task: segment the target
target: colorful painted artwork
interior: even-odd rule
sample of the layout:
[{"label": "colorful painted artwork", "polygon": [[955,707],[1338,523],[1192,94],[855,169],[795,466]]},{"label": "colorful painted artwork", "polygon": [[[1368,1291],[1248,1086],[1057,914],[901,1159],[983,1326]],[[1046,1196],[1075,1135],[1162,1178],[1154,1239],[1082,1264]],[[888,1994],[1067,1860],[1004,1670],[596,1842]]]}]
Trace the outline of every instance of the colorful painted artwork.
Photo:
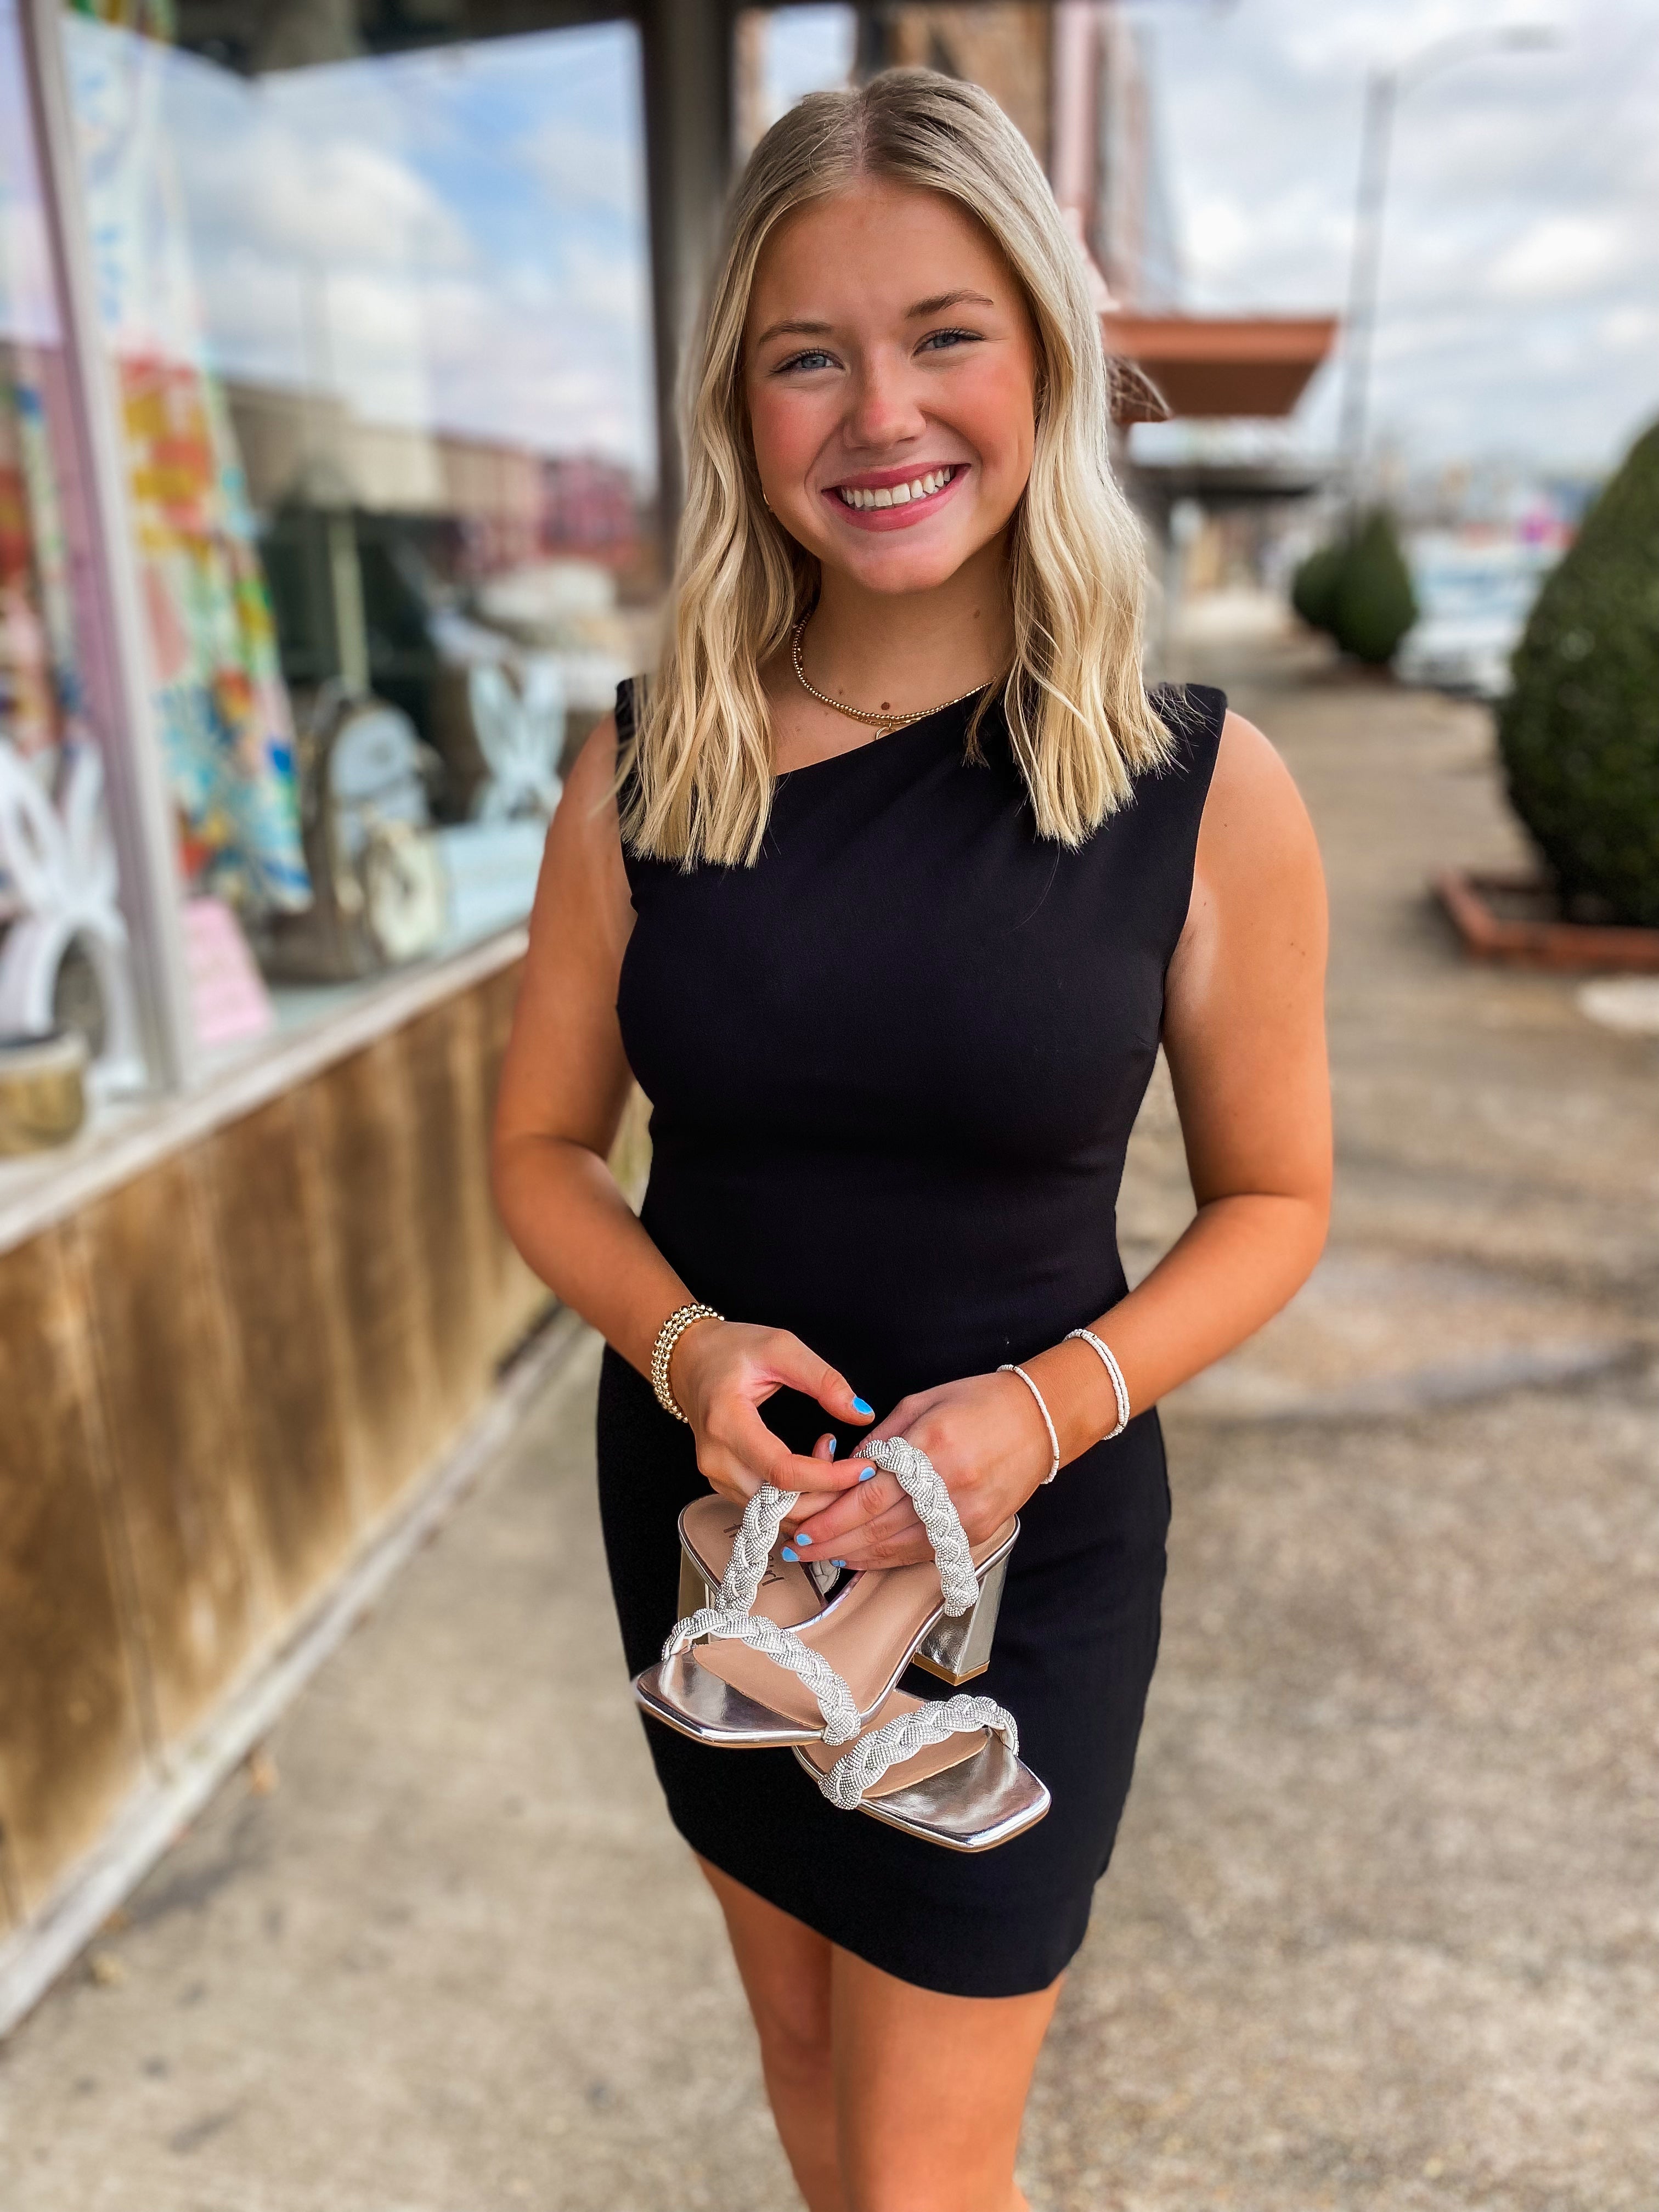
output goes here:
[{"label": "colorful painted artwork", "polygon": [[176,9],[173,0],[65,0],[70,13],[171,44],[176,35]]},{"label": "colorful painted artwork", "polygon": [[[220,387],[206,355],[185,211],[162,117],[166,70],[182,64],[161,40],[165,17],[152,5],[137,9],[144,34],[77,13],[65,25],[101,324],[118,380],[126,441],[134,532],[155,663],[156,713],[191,879],[252,911],[303,908],[312,896],[301,847],[293,726],[241,464]],[[136,21],[134,8],[98,7],[99,18]]]},{"label": "colorful painted artwork", "polygon": [[62,364],[39,178],[30,136],[14,5],[0,0],[0,733],[49,781],[68,720],[81,706],[73,603],[47,417],[48,397],[62,399]]},{"label": "colorful painted artwork", "polygon": [[49,757],[60,739],[62,713],[37,552],[38,537],[31,474],[25,460],[26,421],[38,398],[18,380],[18,349],[0,341],[0,732],[26,759]]}]

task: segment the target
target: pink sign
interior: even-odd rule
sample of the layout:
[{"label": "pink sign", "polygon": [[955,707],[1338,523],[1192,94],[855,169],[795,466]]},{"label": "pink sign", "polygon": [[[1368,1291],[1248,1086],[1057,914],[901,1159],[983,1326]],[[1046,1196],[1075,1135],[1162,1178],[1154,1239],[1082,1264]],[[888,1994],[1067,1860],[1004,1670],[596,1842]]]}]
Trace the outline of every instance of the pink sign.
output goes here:
[{"label": "pink sign", "polygon": [[274,1025],[274,1010],[234,914],[223,902],[210,896],[186,899],[182,915],[185,950],[196,1034],[200,1045],[207,1049],[265,1034]]}]

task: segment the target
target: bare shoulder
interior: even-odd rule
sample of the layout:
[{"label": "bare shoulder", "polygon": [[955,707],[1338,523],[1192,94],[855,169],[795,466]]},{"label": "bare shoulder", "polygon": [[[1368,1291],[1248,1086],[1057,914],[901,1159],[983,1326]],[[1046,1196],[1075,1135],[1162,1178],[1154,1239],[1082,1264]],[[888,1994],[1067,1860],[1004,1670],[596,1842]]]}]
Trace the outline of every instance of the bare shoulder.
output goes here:
[{"label": "bare shoulder", "polygon": [[568,774],[548,844],[568,860],[604,867],[614,854],[617,867],[621,868],[620,831],[615,787],[617,738],[615,713],[603,718],[583,744]]},{"label": "bare shoulder", "polygon": [[1200,824],[1197,864],[1199,877],[1218,882],[1260,882],[1263,875],[1307,874],[1316,884],[1321,880],[1317,844],[1305,805],[1283,759],[1261,729],[1241,715],[1229,710],[1224,718],[1214,770]]},{"label": "bare shoulder", "polygon": [[1225,714],[1200,833],[1204,839],[1232,841],[1241,831],[1249,836],[1276,829],[1292,836],[1299,827],[1309,837],[1312,835],[1304,805],[1282,757],[1260,727],[1231,709]]},{"label": "bare shoulder", "polygon": [[1224,724],[1217,760],[1200,824],[1188,913],[1171,970],[1171,984],[1177,995],[1200,977],[1213,975],[1223,947],[1264,975],[1280,954],[1315,952],[1322,965],[1326,921],[1324,882],[1316,840],[1305,805],[1283,760],[1261,731],[1241,715],[1229,712]]},{"label": "bare shoulder", "polygon": [[614,713],[603,718],[584,743],[569,770],[548,837],[532,927],[532,942],[554,927],[561,935],[577,927],[597,925],[603,940],[625,939],[631,918],[630,896],[622,851],[615,784],[617,733]]},{"label": "bare shoulder", "polygon": [[615,712],[606,714],[584,742],[567,777],[560,810],[562,815],[568,805],[574,830],[579,823],[584,831],[607,830],[615,835],[617,817],[614,787],[618,738]]}]

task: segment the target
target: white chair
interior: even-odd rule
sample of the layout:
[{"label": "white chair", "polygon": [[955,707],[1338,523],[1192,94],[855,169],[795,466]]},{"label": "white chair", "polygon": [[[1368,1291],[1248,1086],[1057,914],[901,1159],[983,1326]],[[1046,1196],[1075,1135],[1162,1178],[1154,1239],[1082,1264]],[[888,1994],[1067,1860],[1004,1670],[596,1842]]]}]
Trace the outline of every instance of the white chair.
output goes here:
[{"label": "white chair", "polygon": [[489,774],[473,796],[471,811],[476,820],[495,822],[532,814],[550,819],[562,789],[558,770],[565,726],[565,683],[557,662],[543,656],[526,660],[518,688],[500,662],[478,662],[468,672],[468,697],[475,733]]},{"label": "white chair", "polygon": [[98,1095],[143,1088],[147,1074],[140,1048],[128,931],[118,906],[118,867],[103,806],[103,767],[96,745],[81,741],[69,745],[58,805],[10,742],[0,738],[0,863],[15,913],[0,948],[0,1031],[35,1036],[56,1026],[54,1004],[62,963],[73,947],[82,950],[93,972],[101,1001],[102,1043],[88,1075],[89,1087]]}]

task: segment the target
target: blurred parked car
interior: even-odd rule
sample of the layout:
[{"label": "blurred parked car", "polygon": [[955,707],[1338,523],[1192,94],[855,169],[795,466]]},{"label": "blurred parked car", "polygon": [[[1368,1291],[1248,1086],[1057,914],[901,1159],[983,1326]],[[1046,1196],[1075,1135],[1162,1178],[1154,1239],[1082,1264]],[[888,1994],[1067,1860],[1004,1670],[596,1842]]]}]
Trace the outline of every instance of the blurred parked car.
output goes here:
[{"label": "blurred parked car", "polygon": [[1558,556],[1556,547],[1513,540],[1472,542],[1447,535],[1425,533],[1414,538],[1407,548],[1413,586],[1422,613],[1398,650],[1394,666],[1401,682],[1495,700],[1510,689],[1510,662],[1541,582]]}]

